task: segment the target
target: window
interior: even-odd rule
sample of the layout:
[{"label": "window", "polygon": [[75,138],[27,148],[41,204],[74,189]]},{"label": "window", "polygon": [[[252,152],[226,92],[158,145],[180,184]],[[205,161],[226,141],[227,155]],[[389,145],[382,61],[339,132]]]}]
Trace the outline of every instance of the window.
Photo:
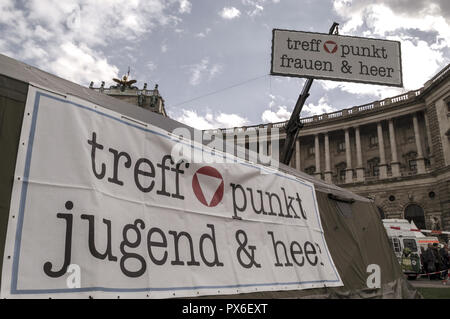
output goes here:
[{"label": "window", "polygon": [[377,157],[375,158],[373,158],[367,162],[367,172],[369,176],[379,176],[379,158]]},{"label": "window", "polygon": [[345,169],[341,169],[338,174],[340,180],[345,180],[346,173]]},{"label": "window", "polygon": [[308,149],[308,155],[310,156],[314,156],[315,154],[315,147],[313,146],[309,146]]},{"label": "window", "polygon": [[377,165],[378,166],[374,166],[372,169],[372,176],[379,176],[379,166]]},{"label": "window", "polygon": [[339,152],[345,152],[346,148],[345,142],[341,141],[340,143],[339,141],[337,147],[338,151]]},{"label": "window", "polygon": [[409,248],[411,251],[412,252],[417,252],[417,247],[416,240],[414,239],[403,239],[403,244],[405,248]]},{"label": "window", "polygon": [[405,161],[409,170],[412,172],[416,172],[417,170],[417,164],[416,160],[417,154],[415,151],[411,151],[404,155]]},{"label": "window", "polygon": [[336,168],[336,174],[339,182],[343,182],[345,180],[346,172],[346,167],[347,167],[345,162],[341,162],[335,166]]},{"label": "window", "polygon": [[409,163],[409,170],[411,171],[415,171],[413,172],[417,171],[417,163],[415,159],[413,160],[409,160],[408,165]]},{"label": "window", "polygon": [[316,170],[315,166],[309,166],[311,167],[307,167],[305,170],[305,174],[306,173],[310,175],[313,175],[314,174]]},{"label": "window", "polygon": [[376,135],[371,135],[369,138],[369,143],[370,147],[378,146],[378,136]]},{"label": "window", "polygon": [[400,242],[398,238],[393,237],[392,239],[391,237],[391,242],[393,249],[396,254],[399,253],[401,254],[401,249]]}]

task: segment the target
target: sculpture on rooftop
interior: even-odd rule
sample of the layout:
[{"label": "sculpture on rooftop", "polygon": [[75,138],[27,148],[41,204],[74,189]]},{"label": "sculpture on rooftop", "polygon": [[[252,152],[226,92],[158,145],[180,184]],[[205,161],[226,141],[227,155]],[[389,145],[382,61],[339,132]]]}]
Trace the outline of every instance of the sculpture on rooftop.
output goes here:
[{"label": "sculpture on rooftop", "polygon": [[114,88],[120,88],[123,92],[126,88],[133,89],[137,89],[137,87],[133,86],[131,86],[137,82],[136,80],[128,80],[129,78],[130,73],[130,69],[129,67],[127,75],[124,75],[122,79],[113,78],[113,81],[119,84]]}]

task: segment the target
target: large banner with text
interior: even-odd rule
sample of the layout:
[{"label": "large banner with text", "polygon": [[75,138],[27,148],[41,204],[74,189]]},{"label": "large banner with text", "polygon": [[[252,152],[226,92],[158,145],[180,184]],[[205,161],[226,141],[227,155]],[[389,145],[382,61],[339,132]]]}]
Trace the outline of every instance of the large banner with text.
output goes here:
[{"label": "large banner with text", "polygon": [[343,286],[327,247],[321,223],[313,184],[292,175],[226,155],[227,161],[191,161],[185,157],[176,157],[174,150],[181,145],[219,159],[225,156],[192,141],[78,98],[60,95],[30,87],[22,128],[12,196],[1,284],[1,298],[43,297],[80,298],[163,298],[228,294]]}]

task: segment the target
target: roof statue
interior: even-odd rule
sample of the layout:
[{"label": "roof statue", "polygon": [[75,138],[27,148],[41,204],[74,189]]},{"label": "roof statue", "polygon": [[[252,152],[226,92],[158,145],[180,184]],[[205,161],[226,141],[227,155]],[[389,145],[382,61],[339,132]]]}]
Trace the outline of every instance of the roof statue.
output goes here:
[{"label": "roof statue", "polygon": [[137,87],[132,86],[133,84],[137,82],[137,80],[128,80],[130,73],[130,68],[128,68],[128,72],[126,76],[125,74],[122,79],[113,78],[113,82],[114,81],[119,84],[116,87],[116,88],[120,88],[122,91],[126,89],[126,88],[135,89],[133,88],[137,89]]}]

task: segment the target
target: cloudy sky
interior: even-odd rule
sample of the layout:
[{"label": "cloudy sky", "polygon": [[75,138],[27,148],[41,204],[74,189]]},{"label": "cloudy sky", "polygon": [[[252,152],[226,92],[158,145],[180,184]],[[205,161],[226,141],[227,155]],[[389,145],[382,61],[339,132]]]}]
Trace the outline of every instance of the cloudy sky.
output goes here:
[{"label": "cloudy sky", "polygon": [[400,88],[330,81],[315,81],[302,113],[304,117],[363,104],[419,88],[431,77],[450,62],[450,0],[394,0],[390,1],[364,0],[181,0],[75,0],[71,1],[51,0],[0,0],[0,53],[33,65],[62,77],[86,86],[93,80],[98,87],[103,79],[110,86],[112,78],[124,75],[130,65],[132,77],[137,79],[140,88],[146,81],[151,88],[157,83],[165,101],[166,109],[171,117],[200,129],[238,126],[281,121],[288,119],[303,85],[304,79],[270,76],[272,29],[276,28],[327,33],[334,20],[340,24],[339,34],[401,41],[404,88]]}]

